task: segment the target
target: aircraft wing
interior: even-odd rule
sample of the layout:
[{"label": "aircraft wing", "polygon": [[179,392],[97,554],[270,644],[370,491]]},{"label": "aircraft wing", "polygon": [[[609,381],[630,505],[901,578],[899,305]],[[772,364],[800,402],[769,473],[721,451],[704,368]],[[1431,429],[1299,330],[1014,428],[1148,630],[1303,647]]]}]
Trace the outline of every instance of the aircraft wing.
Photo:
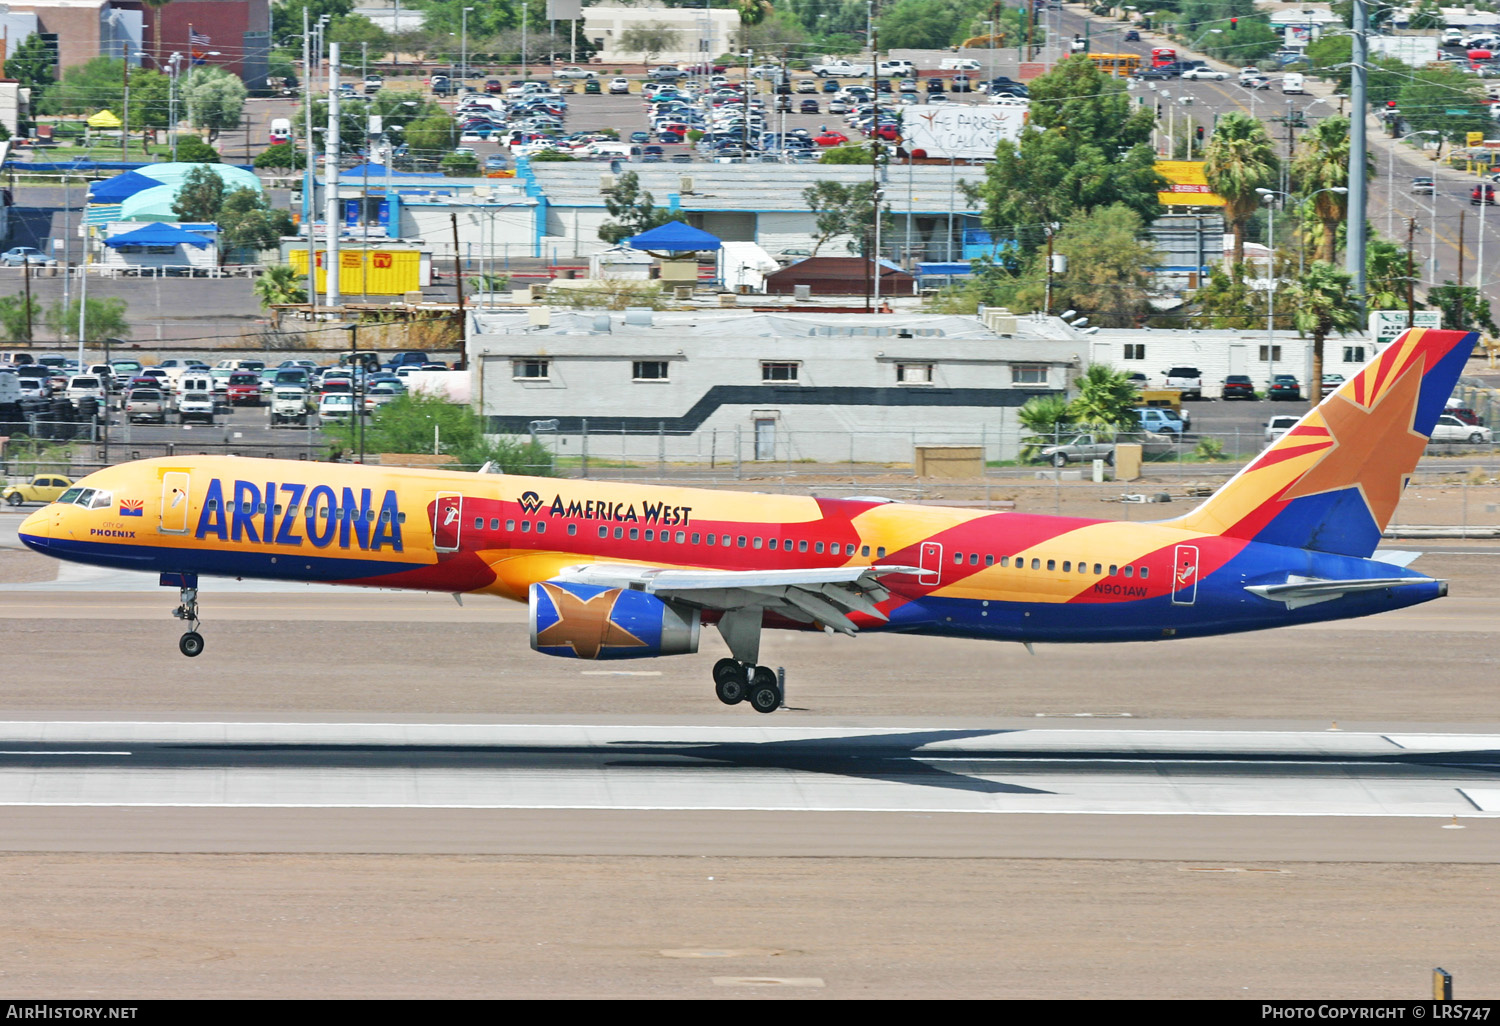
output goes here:
[{"label": "aircraft wing", "polygon": [[1325,580],[1301,577],[1292,575],[1285,584],[1246,586],[1246,590],[1269,600],[1284,602],[1289,610],[1339,598],[1351,593],[1380,590],[1430,582],[1428,578],[1412,577],[1339,580]]},{"label": "aircraft wing", "polygon": [[759,607],[800,623],[816,623],[850,636],[858,630],[847,614],[858,612],[883,621],[888,618],[876,606],[891,594],[878,580],[885,575],[916,575],[924,572],[918,567],[887,565],[775,570],[731,571],[666,569],[620,564],[590,564],[566,567],[555,580],[646,591],[661,598],[696,607],[726,612]]}]

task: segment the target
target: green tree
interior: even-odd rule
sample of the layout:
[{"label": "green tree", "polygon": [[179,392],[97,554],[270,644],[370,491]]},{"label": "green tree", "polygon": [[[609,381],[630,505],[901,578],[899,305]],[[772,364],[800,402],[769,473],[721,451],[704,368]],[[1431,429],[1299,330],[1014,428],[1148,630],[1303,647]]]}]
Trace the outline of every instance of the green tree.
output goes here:
[{"label": "green tree", "polygon": [[831,147],[825,150],[819,159],[819,163],[826,164],[861,164],[868,165],[874,162],[873,148],[856,143]]},{"label": "green tree", "polygon": [[16,48],[14,52],[4,63],[5,76],[32,90],[32,104],[35,108],[48,87],[53,84],[56,56],[53,50],[33,31]]},{"label": "green tree", "polygon": [[1212,269],[1209,282],[1194,295],[1193,304],[1196,309],[1191,322],[1193,326],[1220,329],[1253,329],[1265,327],[1266,319],[1266,303],[1264,297],[1252,289],[1244,275],[1244,264],[1233,264],[1227,268],[1218,265]]},{"label": "green tree", "polygon": [[479,165],[476,155],[469,153],[462,153],[450,152],[443,157],[440,164],[443,173],[449,177],[461,178],[479,176]]},{"label": "green tree", "polygon": [[[84,311],[84,341],[93,342],[114,337],[129,337],[132,330],[126,317],[127,302],[118,296],[99,299],[87,299]],[[76,339],[79,327],[80,303],[76,300],[66,305],[60,303],[49,307],[45,318],[48,329],[60,339]]]},{"label": "green tree", "polygon": [[1473,76],[1445,69],[1422,69],[1411,72],[1409,80],[1399,93],[1398,104],[1402,117],[1414,131],[1437,131],[1450,142],[1463,140],[1469,131],[1486,133],[1495,126],[1488,113],[1488,99],[1483,85]]},{"label": "green tree", "polygon": [[268,147],[254,158],[253,166],[258,170],[282,171],[299,170],[305,166],[305,154],[292,143],[278,143]]},{"label": "green tree", "polygon": [[[408,393],[377,409],[365,427],[364,446],[366,452],[428,453],[432,451],[435,427],[443,452],[454,456],[460,465],[476,468],[487,462],[495,462],[503,473],[550,477],[555,473],[553,457],[546,447],[526,439],[486,436],[484,419],[471,408],[422,393]],[[358,445],[357,428],[351,424],[326,424],[323,431],[337,449],[351,450]]]},{"label": "green tree", "polygon": [[303,10],[307,9],[309,26],[315,26],[324,13],[334,19],[351,14],[355,0],[278,0],[270,5],[272,21],[272,39],[279,45],[294,47],[300,52],[303,29]]},{"label": "green tree", "polygon": [[655,59],[656,55],[677,45],[679,32],[667,22],[653,21],[623,29],[620,37],[619,47],[621,51],[629,53],[641,53],[643,63],[649,63]]},{"label": "green tree", "polygon": [[[848,185],[835,181],[819,180],[803,191],[804,201],[815,216],[813,257],[817,255],[822,246],[835,239],[848,236],[854,240],[854,245],[861,255],[868,257],[873,240],[871,227],[874,223],[874,186],[867,181]],[[887,233],[893,224],[888,207],[882,206],[882,234]]]},{"label": "green tree", "polygon": [[34,298],[29,299],[23,294],[19,293],[13,296],[0,297],[0,328],[8,339],[32,341],[35,322],[42,317],[42,307],[39,301]]},{"label": "green tree", "polygon": [[1082,376],[1077,380],[1078,394],[1068,406],[1068,413],[1073,423],[1108,428],[1131,426],[1135,424],[1134,408],[1140,404],[1140,394],[1125,371],[1116,370],[1104,364],[1090,364]]},{"label": "green tree", "polygon": [[1023,435],[1020,457],[1023,462],[1035,462],[1042,446],[1055,443],[1069,421],[1069,401],[1061,395],[1040,395],[1031,397],[1017,410],[1017,417],[1027,434]]},{"label": "green tree", "polygon": [[307,302],[307,294],[304,285],[304,279],[289,265],[273,265],[265,268],[254,283],[253,289],[262,306],[268,308],[274,305],[299,304]]},{"label": "green tree", "polygon": [[[1327,190],[1347,188],[1350,155],[1349,122],[1348,117],[1329,117],[1318,123],[1315,128],[1303,136],[1291,165],[1291,172],[1298,191],[1311,197],[1311,203],[1322,228],[1322,238],[1318,248],[1317,259],[1331,265],[1335,259],[1338,228],[1346,218],[1347,197],[1345,193]],[[1374,178],[1373,161],[1367,155],[1367,177]]]},{"label": "green tree", "polygon": [[225,199],[225,188],[223,180],[217,172],[206,166],[191,169],[185,176],[174,200],[172,210],[182,222],[199,223],[216,222]]},{"label": "green tree", "polygon": [[439,154],[450,152],[456,143],[457,133],[456,125],[451,117],[444,115],[434,115],[412,122],[406,127],[404,135],[410,151],[415,155],[434,157]]},{"label": "green tree", "polygon": [[211,164],[220,162],[220,154],[212,147],[201,139],[195,136],[187,136],[178,139],[176,146],[176,158],[178,162]]},{"label": "green tree", "polygon": [[[1411,279],[1408,274],[1408,262],[1406,250],[1390,240],[1372,238],[1367,241],[1366,252],[1366,304],[1369,309],[1397,309],[1405,306]],[[1423,304],[1415,303],[1415,308],[1421,308]]]},{"label": "green tree", "polygon": [[[1201,49],[1211,57],[1241,65],[1250,64],[1270,56],[1284,45],[1281,35],[1263,21],[1241,18],[1236,28],[1231,29],[1227,17],[1205,26]],[[1213,27],[1220,31],[1216,34],[1210,32]]]},{"label": "green tree", "polygon": [[[1144,225],[1139,215],[1121,203],[1097,210],[1075,213],[1055,236],[1053,251],[1068,258],[1066,271],[1052,275],[1052,309],[1075,309],[1087,315],[1093,325],[1104,327],[1134,327],[1151,312],[1148,294],[1151,267],[1160,263],[1161,255],[1143,240]],[[1048,275],[1045,252],[1039,250],[1033,254],[1012,300],[1023,308],[1044,309]]]},{"label": "green tree", "polygon": [[1274,145],[1262,122],[1242,113],[1231,112],[1220,117],[1204,150],[1204,173],[1212,191],[1226,200],[1226,210],[1234,237],[1233,265],[1244,263],[1245,224],[1261,205],[1261,196],[1257,189],[1274,187],[1278,179],[1280,164]]},{"label": "green tree", "polygon": [[1325,339],[1333,332],[1346,332],[1358,328],[1360,321],[1359,301],[1351,292],[1352,276],[1319,259],[1308,265],[1304,273],[1285,290],[1286,304],[1291,307],[1293,324],[1299,333],[1313,337],[1313,354],[1311,378],[1308,389],[1311,406],[1316,407],[1321,400],[1321,384],[1323,373]]},{"label": "green tree", "polygon": [[601,225],[597,233],[601,240],[615,244],[633,236],[673,221],[686,221],[685,214],[655,207],[652,193],[641,188],[636,172],[625,172],[619,176],[614,187],[604,194],[605,206],[612,219]]},{"label": "green tree", "polygon": [[1408,28],[1416,30],[1444,29],[1447,24],[1446,17],[1436,0],[1422,0],[1412,12],[1408,24]]},{"label": "green tree", "polygon": [[1053,72],[1033,80],[1030,91],[1030,120],[1018,143],[1002,140],[975,197],[983,205],[985,226],[1016,242],[1028,255],[1044,244],[1050,225],[1062,223],[1078,212],[1121,203],[1133,210],[1147,224],[1161,212],[1156,194],[1167,185],[1155,170],[1155,155],[1149,144],[1154,118],[1145,108],[1133,105],[1123,83],[1099,72],[1084,56],[1063,60]]},{"label": "green tree", "polygon": [[167,122],[168,77],[154,70],[132,67],[129,73],[130,99],[128,117],[124,117],[125,65],[123,60],[98,57],[67,70],[60,81],[43,95],[40,109],[45,113],[90,115],[106,109],[121,117],[134,129],[151,129],[163,127]]},{"label": "green tree", "polygon": [[554,150],[547,150],[533,154],[529,159],[533,162],[573,162],[579,159],[572,154]]},{"label": "green tree", "polygon": [[247,93],[245,86],[238,77],[219,67],[206,66],[193,69],[182,82],[180,89],[190,123],[195,127],[209,129],[208,143],[215,142],[220,131],[235,128],[240,125]]},{"label": "green tree", "polygon": [[339,42],[343,47],[342,60],[348,63],[366,58],[373,62],[385,59],[390,43],[388,34],[368,18],[362,15],[352,13],[335,18],[330,22],[327,32],[329,42]]},{"label": "green tree", "polygon": [[295,229],[291,215],[287,211],[271,208],[265,196],[259,189],[243,187],[226,194],[217,215],[220,232],[219,254],[221,262],[226,261],[231,251],[245,249],[262,251],[276,248],[282,237],[293,234]]},{"label": "green tree", "polygon": [[1489,301],[1480,296],[1477,289],[1467,286],[1460,286],[1449,280],[1440,285],[1430,289],[1427,295],[1428,303],[1441,311],[1444,326],[1451,329],[1469,331],[1484,330],[1492,336],[1500,334],[1492,317]]}]

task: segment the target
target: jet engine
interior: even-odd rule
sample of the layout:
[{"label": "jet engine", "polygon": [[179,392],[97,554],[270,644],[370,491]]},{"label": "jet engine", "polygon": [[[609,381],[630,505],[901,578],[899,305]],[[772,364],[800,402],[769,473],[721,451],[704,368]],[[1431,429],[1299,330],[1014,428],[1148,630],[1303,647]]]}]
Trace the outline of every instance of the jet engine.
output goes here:
[{"label": "jet engine", "polygon": [[696,653],[699,643],[700,611],[679,607],[641,591],[548,581],[529,586],[530,644],[534,651],[555,656],[586,659],[625,659]]}]

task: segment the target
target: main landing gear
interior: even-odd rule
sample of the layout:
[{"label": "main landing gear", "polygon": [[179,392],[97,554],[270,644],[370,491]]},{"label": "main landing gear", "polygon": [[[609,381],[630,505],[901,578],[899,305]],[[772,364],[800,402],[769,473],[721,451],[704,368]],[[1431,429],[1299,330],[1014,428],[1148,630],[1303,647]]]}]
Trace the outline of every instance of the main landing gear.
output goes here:
[{"label": "main landing gear", "polygon": [[756,711],[765,714],[773,712],[782,706],[784,699],[784,691],[778,673],[767,666],[754,666],[729,657],[715,663],[713,673],[716,694],[720,701],[727,705],[735,705],[747,699]]},{"label": "main landing gear", "polygon": [[174,617],[186,621],[189,630],[180,637],[179,648],[183,655],[190,657],[197,657],[204,650],[204,640],[198,631],[199,623],[196,586],[190,587],[184,586],[179,588],[181,603],[173,612]]}]

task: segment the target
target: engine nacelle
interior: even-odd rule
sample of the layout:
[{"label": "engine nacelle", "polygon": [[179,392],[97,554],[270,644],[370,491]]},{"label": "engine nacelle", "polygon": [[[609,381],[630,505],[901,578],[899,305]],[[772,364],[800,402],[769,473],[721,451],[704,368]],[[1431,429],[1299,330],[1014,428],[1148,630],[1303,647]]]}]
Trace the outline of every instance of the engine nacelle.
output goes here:
[{"label": "engine nacelle", "polygon": [[543,582],[529,586],[530,644],[534,651],[554,656],[588,659],[621,659],[695,653],[699,647],[700,611],[678,608],[646,592],[574,583]]}]

